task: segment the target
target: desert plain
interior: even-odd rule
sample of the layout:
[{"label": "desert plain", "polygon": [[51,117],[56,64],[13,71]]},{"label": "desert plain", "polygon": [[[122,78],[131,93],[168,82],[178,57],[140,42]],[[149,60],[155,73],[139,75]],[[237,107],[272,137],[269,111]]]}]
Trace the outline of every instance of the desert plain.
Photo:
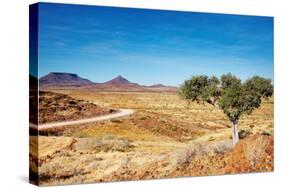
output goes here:
[{"label": "desert plain", "polygon": [[[30,146],[31,174],[38,173],[39,185],[85,183],[130,180],[136,180],[190,176],[200,176],[226,174],[273,171],[273,97],[262,101],[261,107],[257,109],[250,115],[244,116],[239,122],[239,133],[240,141],[233,149],[231,139],[231,124],[222,111],[209,104],[193,102],[181,99],[176,91],[98,91],[89,89],[65,88],[54,88],[47,91],[40,98],[39,112],[44,112],[40,118],[42,122],[53,122],[51,121],[85,118],[91,115],[98,116],[105,114],[118,112],[118,109],[132,109],[134,113],[127,116],[101,121],[77,125],[71,125],[39,130],[39,136],[35,135],[30,137]],[[43,105],[49,109],[56,109],[52,111],[44,111]]]}]

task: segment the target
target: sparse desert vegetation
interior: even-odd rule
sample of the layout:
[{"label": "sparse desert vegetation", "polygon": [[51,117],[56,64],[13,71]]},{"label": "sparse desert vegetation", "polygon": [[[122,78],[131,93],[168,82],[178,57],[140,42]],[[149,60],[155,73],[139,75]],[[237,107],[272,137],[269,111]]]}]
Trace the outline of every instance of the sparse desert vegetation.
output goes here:
[{"label": "sparse desert vegetation", "polygon": [[39,161],[33,167],[35,173],[37,164],[39,168],[40,185],[79,183],[144,179],[172,177],[240,173],[273,170],[273,97],[262,101],[260,108],[254,110],[251,115],[243,116],[240,120],[239,128],[241,137],[241,141],[233,149],[231,139],[231,124],[223,112],[218,108],[214,108],[211,104],[186,101],[179,98],[176,92],[103,92],[80,90],[64,90],[51,90],[59,95],[69,97],[73,100],[93,103],[103,109],[111,109],[127,108],[137,110],[134,114],[127,117],[75,126],[71,126],[46,130],[38,138],[38,142],[35,138],[31,143],[38,143],[39,155],[35,152],[31,152],[31,161]]},{"label": "sparse desert vegetation", "polygon": [[274,56],[274,38],[273,31],[274,21],[272,17],[157,10],[133,9],[95,6],[60,5],[44,3],[39,5],[30,5],[30,112],[30,178],[32,183],[41,186],[165,178],[188,176],[200,176],[258,172],[271,172],[274,168]]}]

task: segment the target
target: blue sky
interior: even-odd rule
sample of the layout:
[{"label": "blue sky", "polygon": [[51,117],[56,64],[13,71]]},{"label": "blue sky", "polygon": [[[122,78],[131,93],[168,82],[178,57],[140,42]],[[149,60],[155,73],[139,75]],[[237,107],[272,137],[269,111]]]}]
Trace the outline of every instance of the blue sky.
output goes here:
[{"label": "blue sky", "polygon": [[65,72],[76,73],[82,77],[87,78],[95,82],[104,82],[121,75],[133,82],[147,85],[159,83],[170,85],[178,85],[191,76],[201,74],[221,76],[223,74],[230,72],[244,79],[248,78],[254,75],[258,75],[273,79],[273,17],[268,17],[231,15],[170,11],[86,6],[42,3],[39,7],[39,77],[51,72]]}]

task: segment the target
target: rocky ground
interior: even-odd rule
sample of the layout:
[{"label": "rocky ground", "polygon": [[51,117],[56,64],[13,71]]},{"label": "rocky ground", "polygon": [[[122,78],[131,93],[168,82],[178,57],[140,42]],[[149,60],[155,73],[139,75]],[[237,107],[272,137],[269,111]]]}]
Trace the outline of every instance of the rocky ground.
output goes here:
[{"label": "rocky ground", "polygon": [[83,100],[75,99],[67,95],[63,94],[56,93],[43,91],[39,91],[39,124],[43,124],[43,123],[60,121],[80,119],[102,115],[114,112],[115,110],[107,108],[103,108],[93,103],[89,103],[89,102]]},{"label": "rocky ground", "polygon": [[[101,109],[120,108],[131,108],[137,112],[127,117],[75,126],[70,126],[48,130],[37,137],[31,137],[31,150],[30,157],[32,174],[39,172],[40,185],[70,184],[77,183],[89,183],[96,182],[178,177],[185,176],[198,176],[255,172],[267,172],[273,170],[273,98],[263,102],[260,108],[256,110],[250,115],[244,116],[239,122],[240,142],[233,149],[231,142],[231,124],[220,110],[207,104],[187,103],[179,99],[176,94],[168,93],[110,92],[99,93],[93,92],[69,91],[65,90],[58,95],[58,101],[67,99],[67,105],[72,100],[97,104]],[[35,151],[38,146],[39,151]]]},{"label": "rocky ground", "polygon": [[[157,142],[140,141],[136,142],[123,138],[118,138],[110,136],[101,138],[81,138],[59,137],[49,137],[39,136],[39,142],[40,148],[38,157],[35,152],[30,154],[33,161],[38,161],[40,182],[41,185],[48,185],[78,183],[101,182],[127,180],[138,180],[156,178],[165,178],[187,176],[199,176],[225,174],[273,171],[273,140],[272,136],[260,135],[254,135],[241,140],[233,150],[231,147],[231,142],[227,141],[202,144],[191,145],[175,142],[170,140],[161,144]],[[35,141],[33,136],[31,142]]]}]

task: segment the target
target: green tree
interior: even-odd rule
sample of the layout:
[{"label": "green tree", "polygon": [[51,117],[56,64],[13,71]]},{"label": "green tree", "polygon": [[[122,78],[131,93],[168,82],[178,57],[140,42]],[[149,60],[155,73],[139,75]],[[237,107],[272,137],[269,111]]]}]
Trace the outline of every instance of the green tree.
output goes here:
[{"label": "green tree", "polygon": [[[209,103],[220,108],[232,123],[232,130],[233,146],[239,141],[238,128],[238,123],[240,118],[244,115],[251,114],[253,110],[259,107],[263,98],[267,98],[273,95],[273,86],[270,79],[266,79],[258,76],[255,76],[249,79],[242,83],[240,79],[233,75],[229,73],[230,74],[222,75],[220,80],[213,76],[209,78],[205,76],[194,76],[189,80],[184,81],[188,84],[183,84],[180,89],[181,96],[185,99],[197,100],[201,100]],[[198,80],[198,78],[204,78],[204,84],[199,84],[194,80]]]},{"label": "green tree", "polygon": [[203,95],[202,93],[203,98],[202,96],[203,101],[204,101],[211,104],[215,106],[216,105],[218,100],[221,95],[221,89],[219,88],[220,82],[220,81],[217,77],[213,76],[209,78],[208,79],[208,83],[204,90]]},{"label": "green tree", "polygon": [[193,101],[200,102],[198,101],[202,100],[203,96],[205,93],[206,88],[208,85],[208,76],[202,75],[200,76],[193,76],[192,79],[188,80],[187,80],[183,83],[179,92],[180,96],[185,99],[189,99]]},{"label": "green tree", "polygon": [[271,79],[266,79],[259,76],[255,76],[250,79],[246,80],[245,85],[246,89],[248,92],[252,92],[256,93],[259,97],[266,98],[272,96],[273,92],[273,85],[271,83]]},{"label": "green tree", "polygon": [[233,75],[230,73],[226,74],[221,76],[221,88],[224,89],[236,87],[239,87],[241,84],[241,80],[234,75]]}]

